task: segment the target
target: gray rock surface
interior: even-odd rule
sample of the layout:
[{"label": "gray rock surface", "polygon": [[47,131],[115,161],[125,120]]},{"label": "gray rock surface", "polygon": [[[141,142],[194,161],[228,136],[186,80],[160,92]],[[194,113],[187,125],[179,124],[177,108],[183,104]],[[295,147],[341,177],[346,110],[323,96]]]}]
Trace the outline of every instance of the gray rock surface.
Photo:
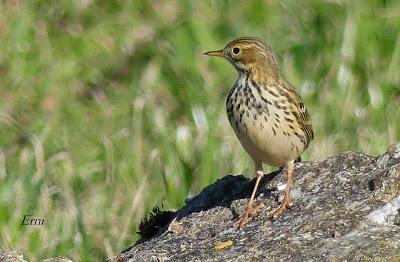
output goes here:
[{"label": "gray rock surface", "polygon": [[22,253],[15,251],[9,251],[1,250],[0,248],[0,261],[3,262],[26,262],[26,260],[24,260],[23,255]]},{"label": "gray rock surface", "polygon": [[[8,251],[0,249],[0,262],[27,262],[27,260],[25,260],[23,254],[17,251]],[[64,257],[53,257],[55,258],[51,258],[47,259],[41,261],[43,262],[71,262],[73,261],[69,259]]]},{"label": "gray rock surface", "polygon": [[243,211],[255,181],[251,181],[241,176],[226,176],[207,187],[198,195],[187,201],[184,207],[176,212],[169,212],[167,216],[159,216],[168,221],[150,221],[141,227],[150,232],[146,226],[152,228],[156,235],[152,237],[148,235],[133,246],[124,251],[109,261],[321,261],[400,261],[400,143],[390,147],[386,153],[377,158],[354,152],[346,152],[333,156],[322,162],[305,161],[295,164],[295,184],[292,194],[294,200],[292,208],[275,220],[268,219],[265,214],[269,209],[277,206],[282,193],[276,189],[284,187],[286,177],[278,171],[265,176],[263,188],[256,201],[265,205],[261,213],[241,230],[234,228],[233,223]]}]

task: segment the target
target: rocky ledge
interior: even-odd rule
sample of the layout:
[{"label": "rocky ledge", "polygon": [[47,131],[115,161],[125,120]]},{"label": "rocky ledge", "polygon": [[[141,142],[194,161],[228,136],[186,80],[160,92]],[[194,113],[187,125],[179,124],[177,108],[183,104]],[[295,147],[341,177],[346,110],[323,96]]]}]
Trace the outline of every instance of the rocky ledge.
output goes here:
[{"label": "rocky ledge", "polygon": [[266,218],[266,212],[279,204],[282,194],[278,189],[284,188],[285,184],[284,170],[271,173],[265,176],[257,200],[265,205],[260,214],[242,229],[237,229],[233,224],[243,211],[255,181],[250,181],[242,176],[226,176],[207,187],[198,195],[188,200],[183,208],[175,212],[155,209],[151,217],[140,226],[142,237],[137,243],[108,261],[304,261],[341,261],[345,260],[368,261],[400,261],[400,143],[390,147],[386,153],[378,157],[372,157],[361,153],[345,152],[333,156],[322,162],[306,161],[295,164],[295,185],[292,191],[294,200],[292,208],[275,220]]}]

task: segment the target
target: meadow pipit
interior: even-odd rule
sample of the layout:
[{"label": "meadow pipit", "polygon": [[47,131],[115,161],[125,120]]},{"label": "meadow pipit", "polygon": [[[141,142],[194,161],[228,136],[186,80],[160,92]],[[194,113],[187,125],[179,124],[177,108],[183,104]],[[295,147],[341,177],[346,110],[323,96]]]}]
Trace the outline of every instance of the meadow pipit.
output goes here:
[{"label": "meadow pipit", "polygon": [[269,45],[260,39],[251,37],[242,37],[229,42],[222,50],[206,52],[205,55],[224,57],[235,67],[239,74],[238,78],[226,100],[226,108],[229,121],[242,146],[255,162],[256,183],[245,211],[236,223],[240,228],[254,217],[263,205],[253,205],[258,186],[263,175],[262,163],[280,167],[286,165],[287,175],[287,185],[284,192],[284,197],[279,207],[269,212],[267,216],[276,218],[291,205],[290,191],[293,185],[293,178],[294,162],[307,147],[314,136],[310,118],[300,96],[295,89],[285,78],[280,70],[276,59]]}]

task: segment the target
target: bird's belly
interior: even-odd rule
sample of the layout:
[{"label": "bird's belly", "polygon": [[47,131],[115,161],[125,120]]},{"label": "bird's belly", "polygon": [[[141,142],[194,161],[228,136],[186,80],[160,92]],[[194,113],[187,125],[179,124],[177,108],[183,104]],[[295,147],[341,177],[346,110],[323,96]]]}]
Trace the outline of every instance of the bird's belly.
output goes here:
[{"label": "bird's belly", "polygon": [[284,166],[288,161],[296,159],[304,150],[304,146],[300,139],[293,135],[292,136],[284,123],[276,124],[271,121],[265,121],[262,115],[254,119],[251,114],[250,117],[242,117],[241,122],[235,113],[235,116],[229,120],[240,142],[246,151],[254,160],[275,166]]}]

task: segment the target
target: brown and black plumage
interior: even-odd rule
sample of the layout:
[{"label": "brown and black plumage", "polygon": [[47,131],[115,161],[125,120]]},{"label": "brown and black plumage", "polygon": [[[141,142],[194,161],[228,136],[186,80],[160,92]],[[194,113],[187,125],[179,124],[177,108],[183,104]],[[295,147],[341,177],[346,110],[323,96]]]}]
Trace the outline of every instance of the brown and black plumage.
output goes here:
[{"label": "brown and black plumage", "polygon": [[269,45],[260,39],[252,37],[242,37],[229,42],[222,50],[206,52],[205,55],[224,57],[235,67],[239,74],[238,78],[226,100],[227,115],[230,123],[242,146],[254,161],[257,180],[252,194],[245,211],[237,223],[241,227],[253,218],[262,206],[254,204],[254,199],[260,181],[263,175],[262,163],[274,166],[287,166],[287,184],[284,194],[284,198],[280,206],[270,212],[269,216],[277,217],[291,204],[290,191],[293,185],[292,175],[294,167],[294,162],[307,147],[314,136],[310,117],[301,98],[294,87],[288,82],[281,72],[276,59]]}]

